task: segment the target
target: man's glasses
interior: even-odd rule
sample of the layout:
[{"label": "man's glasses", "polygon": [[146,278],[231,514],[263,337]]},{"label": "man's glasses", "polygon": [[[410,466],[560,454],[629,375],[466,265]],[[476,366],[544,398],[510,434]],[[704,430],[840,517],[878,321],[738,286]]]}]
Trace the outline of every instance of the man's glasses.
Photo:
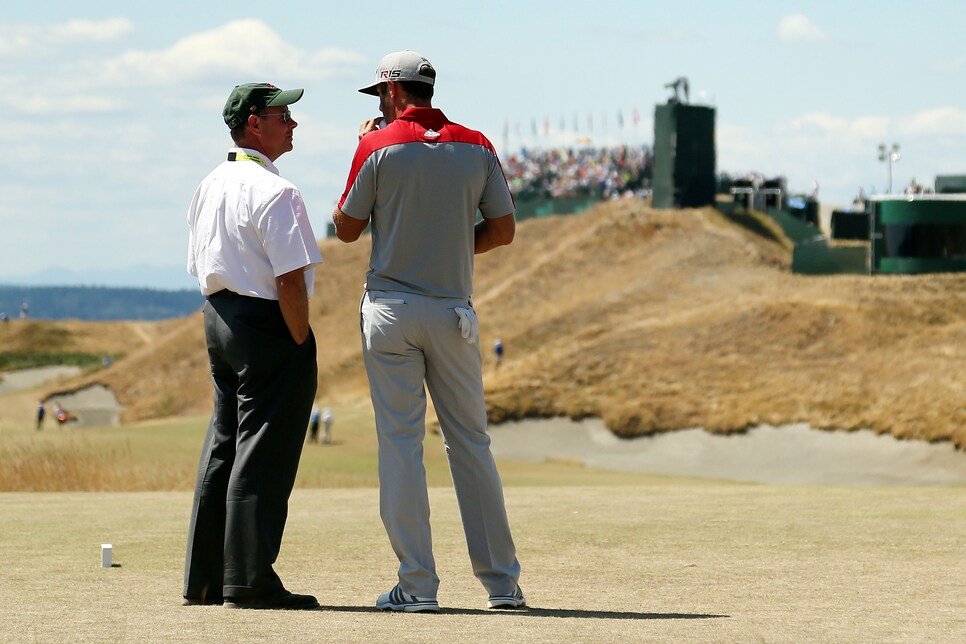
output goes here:
[{"label": "man's glasses", "polygon": [[282,122],[288,124],[292,119],[291,110],[285,110],[284,112],[268,113],[257,114],[258,117],[281,116],[282,118]]}]

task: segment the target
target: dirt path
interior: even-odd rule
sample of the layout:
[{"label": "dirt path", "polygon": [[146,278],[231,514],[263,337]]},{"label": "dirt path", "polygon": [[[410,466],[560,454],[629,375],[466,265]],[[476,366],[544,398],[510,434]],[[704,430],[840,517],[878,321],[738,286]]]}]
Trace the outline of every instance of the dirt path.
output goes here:
[{"label": "dirt path", "polygon": [[129,327],[137,336],[143,340],[144,344],[149,345],[153,343],[155,339],[149,334],[148,334],[144,327],[144,323],[136,322],[129,323]]},{"label": "dirt path", "polygon": [[497,458],[528,461],[565,460],[580,461],[588,467],[674,476],[697,477],[772,484],[841,485],[852,486],[910,486],[966,484],[966,454],[947,443],[930,444],[922,441],[904,441],[866,431],[851,432],[814,430],[806,425],[763,426],[739,435],[726,436],[711,434],[700,429],[690,429],[631,439],[621,439],[608,430],[600,420],[545,419],[506,423],[490,428],[494,454]]}]

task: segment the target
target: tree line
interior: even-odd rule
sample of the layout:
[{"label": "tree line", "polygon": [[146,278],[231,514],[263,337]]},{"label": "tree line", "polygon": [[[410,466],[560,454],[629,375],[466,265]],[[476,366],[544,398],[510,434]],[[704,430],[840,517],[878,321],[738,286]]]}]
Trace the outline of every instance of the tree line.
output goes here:
[{"label": "tree line", "polygon": [[200,309],[205,299],[197,290],[159,290],[147,288],[123,288],[88,286],[26,286],[0,285],[0,318],[16,319],[25,316],[29,318],[46,320],[69,319],[96,321],[131,320],[159,320],[186,316]]}]

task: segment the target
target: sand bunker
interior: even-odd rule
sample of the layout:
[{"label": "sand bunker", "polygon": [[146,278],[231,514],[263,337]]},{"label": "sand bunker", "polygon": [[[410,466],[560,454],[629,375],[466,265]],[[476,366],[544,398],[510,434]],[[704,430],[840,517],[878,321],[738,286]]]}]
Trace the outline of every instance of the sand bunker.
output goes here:
[{"label": "sand bunker", "polygon": [[[58,404],[69,412],[71,419],[68,424],[82,426],[120,426],[120,414],[123,408],[118,402],[112,390],[104,385],[95,384],[77,390],[61,392],[51,395],[44,399],[51,422],[54,422],[54,406]],[[5,372],[0,383],[0,395],[24,391],[65,378],[76,376],[82,371],[79,367],[69,366],[50,366]]]},{"label": "sand bunker", "polygon": [[580,461],[587,467],[674,476],[696,477],[771,484],[843,485],[860,486],[912,486],[966,484],[966,453],[957,451],[950,443],[931,444],[919,441],[903,441],[868,431],[845,432],[815,430],[803,424],[776,427],[762,426],[738,435],[714,435],[699,429],[690,429],[631,439],[618,438],[598,420],[543,419],[504,423],[489,428],[494,456],[508,460],[541,461],[552,459]]},{"label": "sand bunker", "polygon": [[80,367],[70,366],[47,366],[20,370],[3,373],[0,379],[0,395],[26,390],[62,378],[68,378],[78,375],[81,371]]},{"label": "sand bunker", "polygon": [[118,402],[112,390],[104,385],[94,384],[75,391],[59,393],[51,396],[44,401],[51,407],[58,403],[71,414],[72,419],[69,423],[84,426],[120,426],[120,414],[123,408]]}]

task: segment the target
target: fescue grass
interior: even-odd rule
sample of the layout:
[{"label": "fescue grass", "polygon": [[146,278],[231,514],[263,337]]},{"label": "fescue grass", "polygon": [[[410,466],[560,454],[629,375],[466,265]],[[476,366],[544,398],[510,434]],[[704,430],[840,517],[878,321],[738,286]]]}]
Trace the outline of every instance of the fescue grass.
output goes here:
[{"label": "fescue grass", "polygon": [[[715,432],[735,432],[760,424],[804,423],[826,429],[869,429],[907,439],[947,441],[966,449],[966,408],[961,404],[966,378],[966,274],[797,276],[788,271],[789,242],[769,220],[755,213],[731,219],[710,210],[654,210],[638,199],[605,202],[578,216],[536,218],[520,223],[514,243],[477,257],[473,304],[480,314],[490,421],[532,417],[599,417],[617,434],[633,436],[697,426]],[[42,330],[11,322],[9,333],[0,332],[0,350],[50,351],[50,342],[62,342],[62,350],[109,354],[128,352],[110,368],[73,379],[69,387],[97,382],[111,387],[124,407],[124,422],[200,414],[210,407],[210,383],[200,315],[189,318],[160,324],[56,324],[45,343]],[[368,244],[347,245],[333,239],[320,242],[326,260],[309,307],[318,342],[320,397],[337,402],[364,398],[367,392],[358,330],[358,303],[368,260]],[[492,346],[498,336],[507,350],[500,370],[493,369]]]},{"label": "fescue grass", "polygon": [[[209,418],[204,416],[148,422],[129,427],[96,427],[58,426],[48,420],[44,430],[36,431],[28,419],[3,421],[0,413],[0,491],[138,491],[193,490],[198,458]],[[333,444],[305,443],[296,485],[303,488],[377,487],[377,448],[372,409],[366,402],[334,406]],[[616,482],[642,480],[634,475],[584,470],[579,464],[555,463],[535,469],[528,465],[509,463],[502,469],[510,484],[555,485],[563,483],[612,484]],[[428,484],[432,486],[448,486],[451,480],[441,438],[429,431],[425,441],[425,457]]]}]

